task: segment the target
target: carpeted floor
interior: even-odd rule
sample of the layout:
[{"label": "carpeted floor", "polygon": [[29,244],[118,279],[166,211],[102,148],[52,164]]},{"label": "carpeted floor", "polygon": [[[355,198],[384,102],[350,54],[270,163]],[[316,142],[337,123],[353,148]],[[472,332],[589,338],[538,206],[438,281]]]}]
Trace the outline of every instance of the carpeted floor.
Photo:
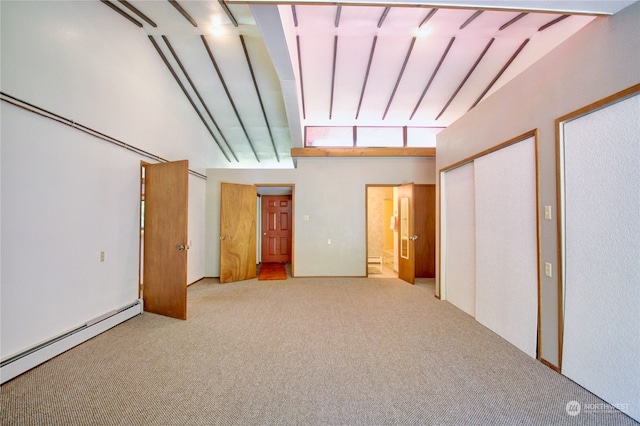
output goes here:
[{"label": "carpeted floor", "polygon": [[620,412],[584,410],[577,416],[567,415],[567,403],[602,404],[600,399],[526,355],[448,303],[434,299],[432,283],[413,286],[396,279],[334,278],[296,278],[283,281],[248,281],[219,285],[216,280],[205,280],[189,288],[187,322],[144,313],[3,385],[0,389],[0,424],[5,425],[460,425],[552,425],[557,424],[626,425],[637,424]]}]

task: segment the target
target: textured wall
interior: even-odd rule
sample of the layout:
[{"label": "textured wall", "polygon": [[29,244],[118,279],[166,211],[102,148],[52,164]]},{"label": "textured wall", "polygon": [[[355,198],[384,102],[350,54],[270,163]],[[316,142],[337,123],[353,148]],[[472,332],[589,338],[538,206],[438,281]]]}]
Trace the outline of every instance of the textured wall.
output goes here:
[{"label": "textured wall", "polygon": [[640,421],[640,308],[640,126],[640,95],[631,98],[564,124],[565,262],[565,284],[566,292],[563,373],[579,384],[613,404],[629,403],[627,414]]}]

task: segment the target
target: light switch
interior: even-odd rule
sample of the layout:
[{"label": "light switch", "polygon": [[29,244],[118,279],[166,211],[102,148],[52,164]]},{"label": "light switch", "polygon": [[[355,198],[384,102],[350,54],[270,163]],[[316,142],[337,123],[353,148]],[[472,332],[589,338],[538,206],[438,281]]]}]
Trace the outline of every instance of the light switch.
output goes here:
[{"label": "light switch", "polygon": [[328,243],[327,244],[331,245],[332,243],[331,239],[328,239]]},{"label": "light switch", "polygon": [[551,206],[544,206],[544,218],[547,220],[551,220],[552,218]]},{"label": "light switch", "polygon": [[552,277],[552,264],[547,262],[545,262],[545,276],[550,277]]},{"label": "light switch", "polygon": [[308,221],[309,220],[309,216],[307,215],[303,215],[303,219],[304,221]]}]

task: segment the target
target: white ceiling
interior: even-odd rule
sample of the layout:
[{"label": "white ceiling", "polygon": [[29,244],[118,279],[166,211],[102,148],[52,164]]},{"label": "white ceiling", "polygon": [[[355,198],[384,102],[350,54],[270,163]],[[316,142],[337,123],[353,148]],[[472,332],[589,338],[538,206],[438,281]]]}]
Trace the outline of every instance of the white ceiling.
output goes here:
[{"label": "white ceiling", "polygon": [[[632,1],[438,1],[426,6],[416,0],[382,2],[367,0],[365,6],[352,1],[341,6],[316,0],[283,5],[257,0],[250,5],[243,1],[229,0],[225,3],[216,0],[178,1],[134,0],[127,2],[111,0],[109,5],[137,20],[156,45],[191,99],[195,108],[212,133],[212,141],[222,148],[228,168],[291,167],[290,147],[303,145],[303,126],[430,126],[445,127],[468,111],[477,100],[485,98],[595,18],[582,13],[612,14],[629,5]],[[429,33],[423,37],[416,34],[419,25],[428,15]],[[156,24],[155,28],[126,6],[132,5]],[[572,15],[543,30],[539,28],[566,14]],[[180,13],[176,4],[189,14],[197,27]],[[520,15],[518,21],[501,30],[501,26]],[[461,28],[476,13],[476,18]],[[378,26],[387,7],[384,21]]]}]

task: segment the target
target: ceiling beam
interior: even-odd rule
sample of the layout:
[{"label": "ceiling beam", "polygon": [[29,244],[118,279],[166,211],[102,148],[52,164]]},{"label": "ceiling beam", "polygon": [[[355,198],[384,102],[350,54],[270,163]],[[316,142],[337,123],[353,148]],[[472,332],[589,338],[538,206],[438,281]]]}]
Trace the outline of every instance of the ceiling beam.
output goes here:
[{"label": "ceiling beam", "polygon": [[377,28],[381,28],[382,25],[388,14],[390,10],[390,7],[385,7],[385,8],[378,22],[377,27]]},{"label": "ceiling beam", "polygon": [[143,24],[138,21],[122,10],[107,0],[100,0],[101,2],[122,16],[135,25],[141,28],[143,27]]},{"label": "ceiling beam", "polygon": [[227,86],[216,61],[204,35],[201,35],[201,39],[212,63],[229,101],[234,112],[243,131],[253,153],[257,161],[260,162],[260,160],[246,129]]},{"label": "ceiling beam", "polygon": [[357,120],[359,115],[368,79],[374,54],[377,41],[377,36],[378,35],[374,36],[370,53],[367,67],[363,84],[359,101],[356,113],[355,119]]},{"label": "ceiling beam", "polygon": [[483,13],[483,10],[478,10],[459,27],[460,30],[464,29],[467,26],[480,15]]},{"label": "ceiling beam", "polygon": [[175,0],[168,0],[170,4],[172,4],[183,16],[186,19],[195,27],[199,27],[197,23],[185,9]]},{"label": "ceiling beam", "polygon": [[306,119],[305,99],[304,94],[303,74],[302,63],[301,53],[300,40],[300,36],[296,35],[297,52],[299,72],[300,87],[300,91],[302,104],[302,109],[303,119]]},{"label": "ceiling beam", "polygon": [[274,152],[276,156],[277,161],[280,162],[280,158],[272,133],[270,124],[267,117],[266,112],[264,105],[254,72],[246,45],[243,36],[239,35],[240,40],[242,45],[245,56],[251,75],[256,92],[269,135]]},{"label": "ceiling beam", "polygon": [[437,116],[435,120],[439,119],[448,107],[458,93],[464,85],[482,59],[485,55],[488,50],[495,40],[493,37],[488,43],[474,64],[468,72],[464,78],[441,111]]},{"label": "ceiling beam", "polygon": [[514,53],[503,67],[485,89],[469,109],[470,110],[476,106],[483,98],[491,88],[498,80],[515,59],[528,43],[530,39],[526,39],[519,47]]},{"label": "ceiling beam", "polygon": [[439,9],[437,8],[435,8],[431,10],[419,25],[418,28],[421,28],[428,23],[428,22],[435,14]]},{"label": "ceiling beam", "polygon": [[413,118],[418,109],[421,104],[423,99],[431,85],[443,62],[447,55],[455,40],[455,37],[452,37],[448,45],[442,55],[428,82],[423,91],[409,119],[410,120]]},{"label": "ceiling beam", "polygon": [[239,162],[239,160],[234,152],[231,148],[228,142],[217,123],[204,100],[197,89],[174,49],[169,40],[168,37],[163,35],[162,38],[168,48],[174,59],[180,68],[183,74],[186,78],[194,92],[198,98],[205,111],[211,120],[221,137],[227,148],[236,161]]},{"label": "ceiling beam", "polygon": [[416,41],[415,35],[412,39],[411,43],[406,55],[405,59],[391,95],[381,120],[384,120],[387,114],[392,102],[400,82],[411,54]]},{"label": "ceiling beam", "polygon": [[338,41],[338,35],[335,35],[334,38],[333,64],[332,73],[331,85],[330,104],[329,119],[332,120],[332,115],[334,99],[335,84],[336,70],[337,57]]},{"label": "ceiling beam", "polygon": [[553,20],[542,26],[538,29],[538,31],[542,31],[569,17],[569,15],[563,15]]},{"label": "ceiling beam", "polygon": [[168,69],[183,92],[212,137],[216,143],[220,150],[229,163],[231,160],[223,149],[216,137],[199,110],[195,104],[195,103],[182,83],[179,78],[175,71],[162,51],[162,50],[158,44],[155,40],[153,36],[149,35],[148,37],[151,42]]},{"label": "ceiling beam", "polygon": [[230,20],[234,27],[238,27],[238,23],[228,6],[224,0],[218,0],[219,4]]},{"label": "ceiling beam", "polygon": [[499,29],[499,31],[501,31],[505,29],[524,17],[528,15],[528,13],[524,12],[519,14],[515,17],[501,26]]},{"label": "ceiling beam", "polygon": [[291,148],[291,157],[360,157],[364,158],[369,157],[436,157],[436,148],[379,148],[375,147],[361,148]]},{"label": "ceiling beam", "polygon": [[118,0],[121,4],[130,10],[142,19],[156,29],[157,25],[157,24],[148,17],[134,6],[132,4],[125,0]]}]

